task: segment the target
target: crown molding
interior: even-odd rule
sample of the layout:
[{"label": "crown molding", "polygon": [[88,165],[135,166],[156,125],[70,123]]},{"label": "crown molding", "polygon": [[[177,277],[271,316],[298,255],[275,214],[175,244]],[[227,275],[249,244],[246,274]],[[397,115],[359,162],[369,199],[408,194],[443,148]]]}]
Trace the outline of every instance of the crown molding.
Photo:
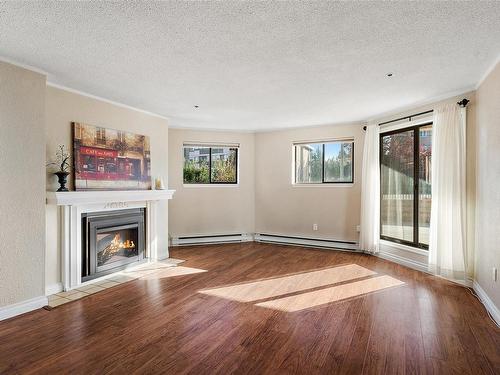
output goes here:
[{"label": "crown molding", "polygon": [[2,62],[17,66],[18,67],[28,70],[44,75],[47,77],[50,76],[48,72],[36,67],[27,64],[21,63],[15,60],[0,55],[0,62]]},{"label": "crown molding", "polygon": [[[420,101],[415,102],[409,105],[401,107],[372,116],[368,118],[342,123],[320,124],[289,127],[275,127],[267,129],[235,129],[187,127],[175,125],[169,125],[169,128],[174,129],[199,131],[222,132],[247,133],[259,133],[294,130],[327,126],[354,125],[358,124],[363,125],[410,110],[414,108],[433,104],[433,103],[477,90],[484,81],[500,62],[500,53],[488,69],[484,73],[478,83],[472,86]],[[34,66],[20,62],[10,58],[0,55],[0,61],[2,61],[47,76],[47,86],[73,93],[135,111],[160,118],[169,121],[169,118],[163,115],[132,106],[73,88],[54,82],[52,74],[44,70]]]},{"label": "crown molding", "polygon": [[55,88],[90,98],[114,105],[120,107],[128,109],[148,115],[160,118],[168,121],[169,119],[162,115],[152,112],[135,107],[119,102],[118,102],[98,96],[82,91],[78,90],[62,85],[55,83],[51,81],[47,81],[47,86]]},{"label": "crown molding", "polygon": [[474,89],[475,90],[477,90],[479,87],[491,73],[500,62],[500,53],[491,65],[484,73],[481,78],[476,85]]},{"label": "crown molding", "polygon": [[402,113],[413,110],[417,108],[428,106],[430,110],[432,105],[438,102],[448,100],[458,96],[465,95],[469,94],[475,91],[475,86],[470,86],[454,91],[448,92],[448,93],[436,96],[420,101],[415,102],[409,105],[400,107],[393,110],[387,111],[376,115],[365,120],[365,122],[370,123],[378,123],[380,120],[388,118],[399,115]]}]

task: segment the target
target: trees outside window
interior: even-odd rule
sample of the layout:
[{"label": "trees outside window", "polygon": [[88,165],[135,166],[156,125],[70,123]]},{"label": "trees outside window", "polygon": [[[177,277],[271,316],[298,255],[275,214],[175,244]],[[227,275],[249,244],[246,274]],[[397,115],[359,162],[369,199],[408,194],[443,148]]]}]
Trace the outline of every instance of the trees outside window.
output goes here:
[{"label": "trees outside window", "polygon": [[183,178],[184,184],[237,184],[238,147],[218,147],[184,147],[184,159]]},{"label": "trees outside window", "polygon": [[380,141],[381,189],[381,238],[388,240],[426,249],[428,248],[431,204],[431,188],[432,124],[427,124],[409,128],[401,129],[381,134]]},{"label": "trees outside window", "polygon": [[295,184],[301,184],[336,183],[353,183],[353,160],[354,142],[338,141],[336,142],[298,144],[294,145],[295,159]]}]

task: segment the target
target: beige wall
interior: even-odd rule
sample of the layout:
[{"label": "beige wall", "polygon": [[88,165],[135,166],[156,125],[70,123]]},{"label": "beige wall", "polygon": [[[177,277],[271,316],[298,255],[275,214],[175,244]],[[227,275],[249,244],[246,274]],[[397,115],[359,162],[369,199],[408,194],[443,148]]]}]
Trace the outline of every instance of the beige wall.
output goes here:
[{"label": "beige wall", "polygon": [[[330,239],[342,241],[358,241],[358,234],[356,228],[360,221],[361,171],[364,133],[361,124],[336,125],[257,133],[255,137],[255,172],[256,232]],[[318,141],[337,138],[354,138],[354,184],[326,184],[319,186],[292,185],[293,155],[292,143],[296,141]],[[313,224],[318,224],[318,230],[313,232]]]},{"label": "beige wall", "polygon": [[[165,119],[134,110],[119,106],[78,94],[48,86],[46,90],[46,135],[40,139],[46,139],[46,159],[52,159],[59,144],[63,144],[72,150],[71,122],[76,121],[116,129],[128,131],[149,136],[151,141],[151,177],[163,177],[166,182],[168,175],[168,125]],[[46,268],[47,278],[46,285],[50,286],[60,282],[60,250],[57,237],[57,209],[53,206],[47,206],[47,253]],[[161,202],[157,211],[159,228],[158,233],[158,249],[160,257],[168,257],[168,211],[166,202]],[[47,174],[47,190],[53,191],[58,188],[56,176]],[[69,180],[72,188],[72,176]]]},{"label": "beige wall", "polygon": [[[254,134],[248,133],[208,131],[199,131],[179,129],[169,129],[169,188],[176,190],[175,196],[169,207],[170,236],[176,236],[239,233],[254,233]],[[184,142],[225,143],[240,143],[239,158],[239,185],[217,185],[192,187],[183,185],[183,146]]]},{"label": "beige wall", "polygon": [[45,124],[44,117],[46,76],[5,63],[0,62],[0,190],[2,197],[0,204],[0,306],[8,305],[44,295],[45,223],[45,145],[43,141],[45,136]]},{"label": "beige wall", "polygon": [[495,283],[492,278],[492,268],[497,267],[500,276],[500,249],[499,245],[500,227],[500,193],[499,189],[500,183],[500,63],[495,68],[483,82],[476,92],[477,102],[477,161],[476,165],[477,179],[477,229],[476,272],[475,279],[492,300],[499,309],[500,307],[500,279]]}]

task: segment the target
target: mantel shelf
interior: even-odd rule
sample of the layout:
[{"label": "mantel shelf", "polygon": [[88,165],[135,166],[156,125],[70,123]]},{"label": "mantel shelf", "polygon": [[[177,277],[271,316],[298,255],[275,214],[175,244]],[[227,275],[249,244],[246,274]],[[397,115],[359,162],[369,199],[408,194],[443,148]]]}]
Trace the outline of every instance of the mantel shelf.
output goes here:
[{"label": "mantel shelf", "polygon": [[167,200],[172,199],[175,190],[132,190],[130,191],[80,191],[58,192],[47,192],[46,197],[47,204],[63,206],[71,206],[87,204],[101,203],[124,202],[152,201]]}]

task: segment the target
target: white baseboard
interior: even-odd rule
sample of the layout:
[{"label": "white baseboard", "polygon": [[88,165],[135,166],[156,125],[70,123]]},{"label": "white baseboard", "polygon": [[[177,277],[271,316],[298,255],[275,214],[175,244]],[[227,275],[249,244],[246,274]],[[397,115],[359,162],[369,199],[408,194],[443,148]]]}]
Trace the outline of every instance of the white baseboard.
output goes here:
[{"label": "white baseboard", "polygon": [[0,307],[0,321],[6,319],[25,313],[44,307],[48,304],[48,300],[46,296],[41,296],[6,306]]},{"label": "white baseboard", "polygon": [[171,246],[203,245],[210,244],[227,243],[250,242],[262,242],[295,245],[308,247],[327,248],[354,251],[358,251],[358,244],[353,241],[339,241],[330,239],[314,238],[309,238],[294,236],[275,234],[251,233],[243,233],[239,234],[221,234],[205,235],[183,236],[171,237]]},{"label": "white baseboard", "polygon": [[375,254],[374,255],[384,259],[413,269],[427,273],[429,273],[427,264],[416,261],[396,255],[388,252],[381,251]]},{"label": "white baseboard", "polygon": [[500,325],[500,310],[493,302],[490,298],[478,283],[474,279],[473,284],[473,290],[474,290],[485,307],[497,324]]},{"label": "white baseboard", "polygon": [[227,243],[250,242],[254,241],[254,235],[249,233],[238,233],[236,234],[222,234],[204,235],[186,236],[182,236],[172,237],[171,242],[172,246],[203,245],[210,244]]},{"label": "white baseboard", "polygon": [[57,283],[46,286],[45,293],[46,297],[47,296],[62,292],[63,290],[63,286],[61,282]]},{"label": "white baseboard", "polygon": [[276,243],[288,245],[295,245],[309,247],[324,248],[344,250],[354,251],[358,251],[358,244],[353,241],[340,241],[331,239],[313,238],[309,238],[296,236],[292,236],[272,234],[256,233],[254,237],[256,242],[272,243]]}]

